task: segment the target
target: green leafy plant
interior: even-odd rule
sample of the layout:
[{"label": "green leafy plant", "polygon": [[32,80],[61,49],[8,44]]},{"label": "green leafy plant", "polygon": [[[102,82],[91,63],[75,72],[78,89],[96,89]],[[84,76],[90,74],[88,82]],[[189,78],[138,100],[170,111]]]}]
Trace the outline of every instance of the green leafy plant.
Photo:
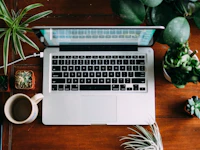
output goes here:
[{"label": "green leafy plant", "polygon": [[199,100],[198,96],[192,96],[192,98],[188,99],[185,107],[185,111],[191,115],[194,115],[200,119],[200,98]]},{"label": "green leafy plant", "polygon": [[27,32],[31,32],[33,30],[30,28],[28,28],[28,25],[33,22],[48,15],[53,12],[51,10],[45,11],[34,15],[24,21],[23,20],[24,17],[30,10],[43,6],[42,4],[38,3],[29,5],[22,10],[20,10],[17,12],[16,12],[13,10],[11,10],[11,13],[9,12],[4,0],[0,0],[0,19],[4,21],[7,27],[5,28],[0,28],[0,33],[1,31],[0,38],[4,37],[3,48],[3,57],[4,69],[4,73],[7,74],[8,55],[9,51],[9,44],[11,40],[13,51],[17,54],[23,59],[25,59],[24,53],[22,47],[21,41],[26,43],[28,44],[37,50],[39,50],[39,49],[35,43],[25,35]]},{"label": "green leafy plant", "polygon": [[155,123],[151,125],[150,126],[150,130],[148,130],[141,126],[134,126],[134,128],[127,128],[129,129],[134,133],[132,134],[128,134],[128,136],[122,136],[120,140],[120,141],[124,141],[124,140],[126,141],[122,143],[121,146],[124,146],[124,149],[129,150],[127,149],[140,150],[154,149],[157,150],[163,150],[163,147],[161,135],[157,124]]},{"label": "green leafy plant", "polygon": [[164,44],[168,44],[169,46],[173,46],[177,44],[183,44],[188,40],[190,33],[190,27],[188,21],[188,19],[193,19],[197,26],[200,28],[200,2],[197,0],[111,0],[111,5],[113,12],[114,12],[121,17],[124,21],[123,25],[139,25],[143,24],[155,26],[159,26],[161,25],[166,27],[166,28],[161,35],[158,41]]},{"label": "green leafy plant", "polygon": [[0,91],[6,91],[8,88],[8,76],[4,75],[0,75]]},{"label": "green leafy plant", "polygon": [[168,74],[171,78],[172,83],[178,88],[184,88],[187,83],[190,82],[197,83],[200,79],[200,63],[196,56],[195,58],[194,56],[197,52],[197,50],[196,50],[192,52],[189,47],[188,42],[187,43],[178,45],[174,47],[170,47],[166,53],[164,57],[164,62],[163,66],[166,70]]},{"label": "green leafy plant", "polygon": [[33,87],[34,81],[35,83],[34,79],[34,75],[33,71],[25,70],[20,70],[16,72],[15,77],[15,87],[18,89],[31,89],[29,88]]}]

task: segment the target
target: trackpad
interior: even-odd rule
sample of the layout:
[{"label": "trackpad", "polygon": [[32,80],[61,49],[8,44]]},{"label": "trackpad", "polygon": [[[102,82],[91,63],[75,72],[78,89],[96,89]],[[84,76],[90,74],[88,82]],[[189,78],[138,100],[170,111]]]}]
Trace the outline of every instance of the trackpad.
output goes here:
[{"label": "trackpad", "polygon": [[82,106],[81,104],[82,110],[82,118],[84,122],[93,123],[105,124],[111,122],[116,122],[117,120],[117,105],[116,96],[82,96],[81,100]]}]

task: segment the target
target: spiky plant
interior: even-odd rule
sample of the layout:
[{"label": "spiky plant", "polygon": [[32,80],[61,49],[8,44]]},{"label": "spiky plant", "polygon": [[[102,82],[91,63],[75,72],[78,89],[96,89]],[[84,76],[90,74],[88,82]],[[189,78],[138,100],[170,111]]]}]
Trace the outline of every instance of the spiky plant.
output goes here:
[{"label": "spiky plant", "polygon": [[194,115],[198,117],[200,120],[200,98],[199,100],[198,96],[192,96],[192,98],[188,99],[187,102],[186,106],[186,110],[190,115]]},{"label": "spiky plant", "polygon": [[0,90],[5,91],[8,89],[8,76],[2,75],[0,75]]},{"label": "spiky plant", "polygon": [[122,136],[120,140],[120,141],[125,140],[125,142],[120,145],[125,147],[124,148],[124,149],[129,150],[133,149],[134,150],[163,150],[163,147],[161,135],[159,131],[158,125],[155,123],[151,125],[150,126],[150,130],[148,130],[143,127],[138,125],[134,126],[134,128],[127,128],[134,132],[134,134],[128,134],[128,136]]},{"label": "spiky plant", "polygon": [[25,70],[23,71],[17,71],[15,75],[15,87],[18,89],[28,89],[32,87],[33,72],[28,70],[27,71]]},{"label": "spiky plant", "polygon": [[11,13],[9,12],[4,0],[0,0],[0,19],[4,21],[7,26],[6,28],[0,28],[0,33],[1,31],[0,37],[1,39],[4,35],[3,50],[3,58],[4,70],[4,74],[7,74],[8,55],[9,51],[9,44],[11,40],[13,50],[14,50],[16,54],[20,54],[18,55],[23,59],[25,59],[24,53],[22,47],[21,41],[27,43],[31,46],[37,50],[39,50],[39,49],[35,43],[25,35],[27,32],[31,32],[33,30],[30,28],[28,28],[28,25],[33,22],[48,15],[53,12],[51,10],[45,11],[32,16],[24,21],[22,20],[24,17],[30,10],[43,6],[42,4],[38,3],[33,4],[29,5],[22,10],[23,11],[19,10],[20,11],[16,12],[13,10],[11,10]]}]

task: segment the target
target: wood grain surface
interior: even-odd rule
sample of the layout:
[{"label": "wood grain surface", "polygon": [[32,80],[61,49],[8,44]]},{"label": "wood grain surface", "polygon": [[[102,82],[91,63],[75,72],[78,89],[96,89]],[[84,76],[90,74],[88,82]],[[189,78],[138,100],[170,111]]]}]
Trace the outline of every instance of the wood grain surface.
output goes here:
[{"label": "wood grain surface", "polygon": [[[41,114],[42,108],[40,103],[39,105],[39,116],[33,123],[26,125],[14,125],[8,122],[3,113],[3,107],[6,100],[9,96],[9,94],[18,93],[25,93],[31,96],[42,91],[42,75],[43,63],[40,58],[32,58],[14,65],[8,68],[11,79],[11,93],[0,93],[0,116],[1,116],[0,120],[3,125],[3,150],[84,150],[120,150],[124,149],[120,145],[119,137],[130,133],[126,126],[46,126],[41,123]],[[155,61],[156,103],[156,119],[159,126],[162,137],[165,150],[200,150],[200,120],[196,118],[192,118],[183,111],[184,102],[189,98],[194,95],[200,96],[200,85],[190,83],[183,89],[177,89],[170,83],[164,79],[162,72],[162,60],[168,46],[156,43],[153,47],[155,54]],[[53,14],[30,25],[31,27],[37,25],[41,26],[44,25],[91,25],[89,26],[98,25],[118,25],[123,21],[111,11],[109,0],[39,0],[5,0],[10,10],[11,9],[18,10],[30,4],[38,2],[43,3],[44,7],[37,9],[31,11],[26,17],[28,17],[38,12],[50,9],[53,10]],[[15,71],[20,69],[32,69],[36,75],[36,89],[33,91],[29,91],[17,90],[13,88],[13,79]],[[190,22],[191,27],[190,44],[190,49],[200,49],[200,30],[196,28],[193,22]],[[26,56],[38,51],[25,44],[22,45]],[[28,35],[40,48],[43,52],[44,47],[33,33],[28,33]],[[14,54],[10,50],[9,57],[9,61],[12,61],[20,57]],[[2,39],[0,45],[0,65],[2,65]],[[1,22],[0,22],[1,27],[5,25]],[[4,72],[1,68],[0,73]]]}]

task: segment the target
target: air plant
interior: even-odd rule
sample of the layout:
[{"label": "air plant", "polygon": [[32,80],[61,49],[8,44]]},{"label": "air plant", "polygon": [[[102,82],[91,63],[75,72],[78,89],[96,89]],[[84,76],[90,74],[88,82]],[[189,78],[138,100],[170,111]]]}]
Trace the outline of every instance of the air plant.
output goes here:
[{"label": "air plant", "polygon": [[24,17],[30,10],[43,6],[42,4],[38,3],[33,4],[29,5],[22,10],[20,10],[17,12],[16,12],[13,10],[11,10],[11,13],[9,12],[4,0],[0,0],[0,19],[4,21],[7,27],[5,28],[0,28],[0,38],[4,37],[3,48],[3,58],[4,70],[4,74],[7,74],[8,57],[9,49],[9,44],[11,40],[13,50],[14,50],[16,54],[20,54],[18,55],[23,59],[25,59],[24,53],[22,47],[21,41],[26,43],[33,47],[34,48],[39,51],[39,49],[35,43],[25,35],[28,32],[32,32],[32,29],[27,27],[29,24],[52,13],[52,11],[50,10],[39,13],[34,15],[27,19],[24,19]]},{"label": "air plant", "polygon": [[200,120],[200,98],[199,100],[198,96],[192,96],[192,98],[188,99],[185,107],[185,110],[188,114],[193,115],[199,118]]},{"label": "air plant", "polygon": [[130,149],[137,150],[163,150],[163,145],[161,135],[159,131],[158,125],[155,123],[151,125],[150,126],[150,130],[148,130],[143,127],[138,125],[134,126],[134,128],[127,128],[133,131],[133,134],[128,134],[128,136],[122,136],[120,140],[120,141],[125,140],[125,142],[124,142],[120,145],[125,147],[123,148],[126,150],[132,150]]}]

